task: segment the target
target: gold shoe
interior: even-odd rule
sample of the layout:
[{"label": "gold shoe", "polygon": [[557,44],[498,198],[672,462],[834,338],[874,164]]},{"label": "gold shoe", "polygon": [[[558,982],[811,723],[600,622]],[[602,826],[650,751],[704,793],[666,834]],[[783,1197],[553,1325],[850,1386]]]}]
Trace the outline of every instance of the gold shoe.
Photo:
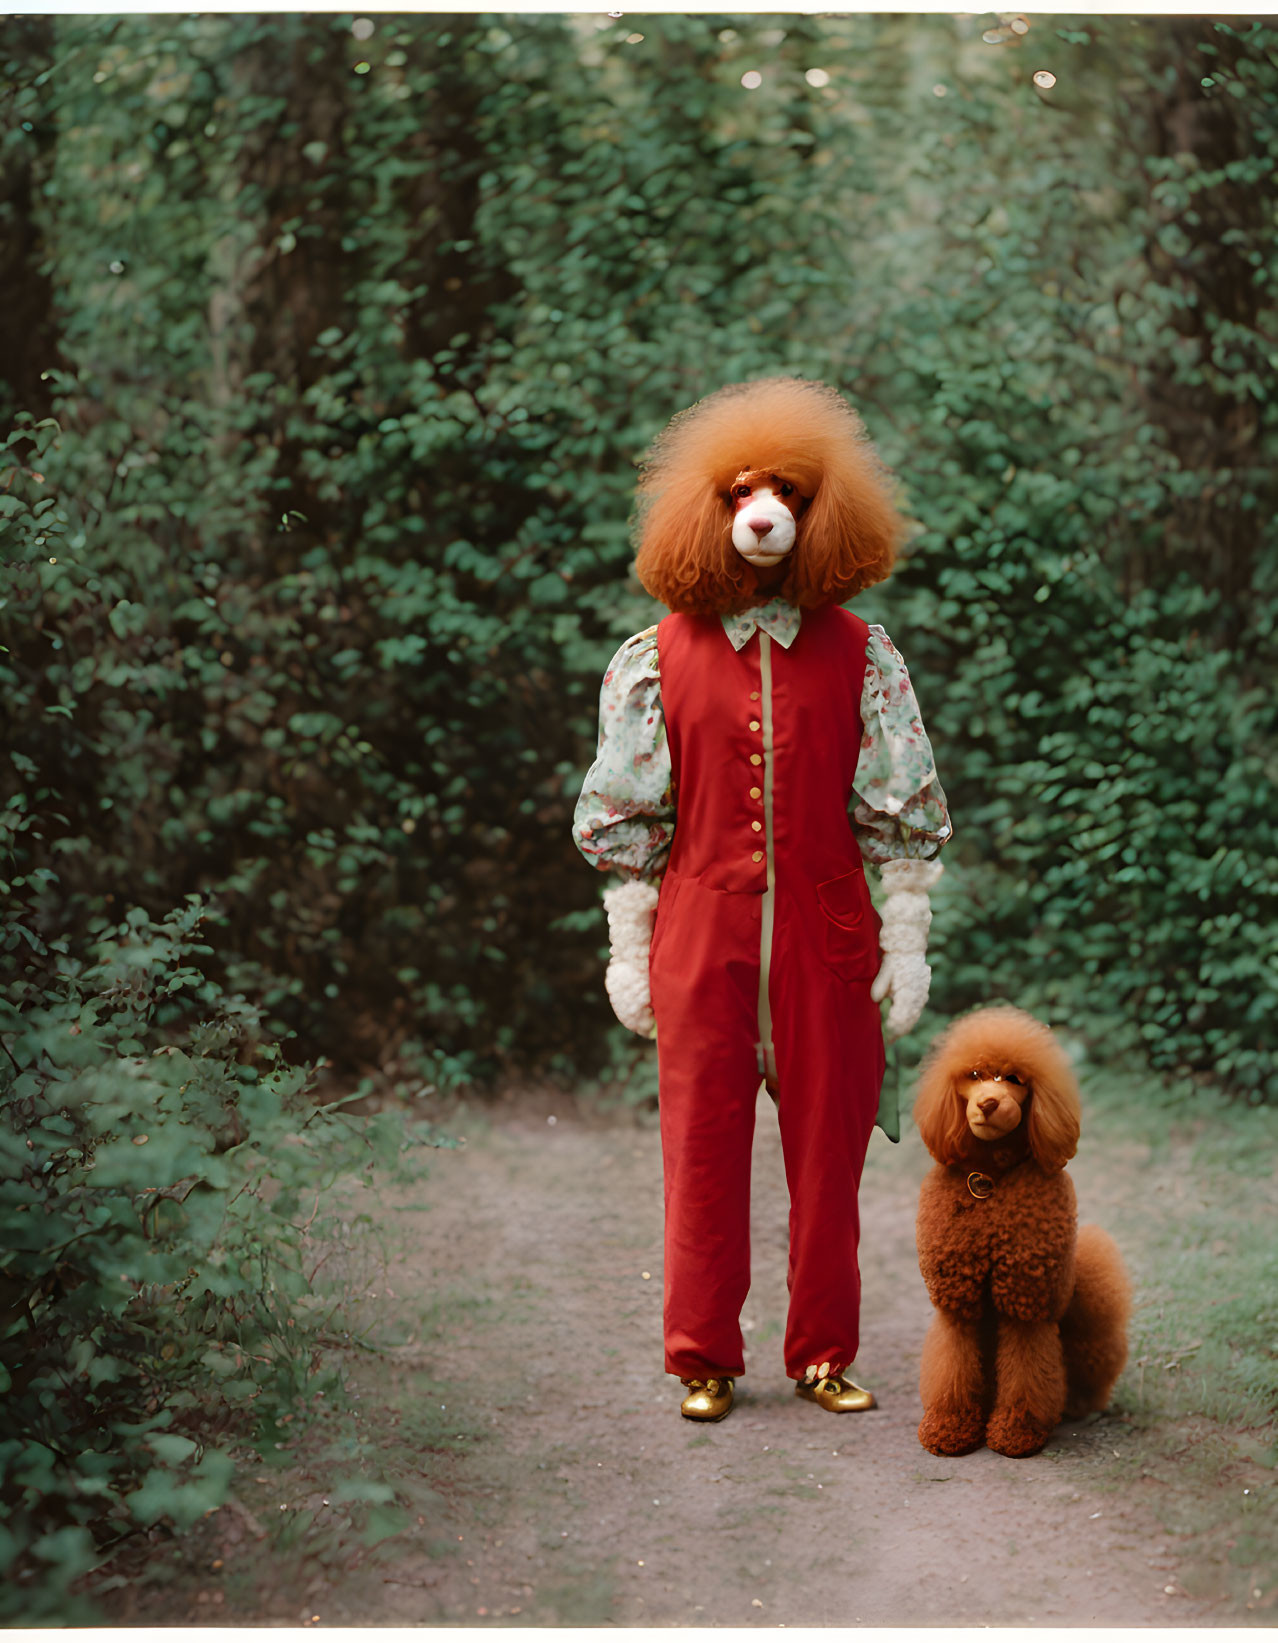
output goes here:
[{"label": "gold shoe", "polygon": [[734,1397],[734,1379],[730,1377],[714,1377],[705,1379],[686,1379],[681,1382],[691,1390],[682,1402],[680,1412],[683,1417],[694,1420],[715,1421],[723,1419],[732,1408]]},{"label": "gold shoe", "polygon": [[878,1407],[872,1392],[859,1386],[841,1374],[821,1376],[818,1370],[809,1370],[808,1377],[796,1383],[796,1394],[818,1404],[828,1411],[838,1413],[865,1410]]}]

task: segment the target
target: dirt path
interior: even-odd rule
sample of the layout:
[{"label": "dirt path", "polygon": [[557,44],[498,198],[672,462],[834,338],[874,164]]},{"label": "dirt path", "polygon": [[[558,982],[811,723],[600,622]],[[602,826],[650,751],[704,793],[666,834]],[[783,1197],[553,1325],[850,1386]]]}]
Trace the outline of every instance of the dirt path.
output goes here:
[{"label": "dirt path", "polygon": [[[399,1304],[421,1316],[420,1344],[404,1351],[385,1388],[435,1495],[417,1530],[324,1592],[322,1624],[533,1625],[1215,1625],[1267,1620],[1185,1592],[1177,1572],[1188,1550],[1156,1526],[1153,1477],[1140,1469],[1137,1438],[1119,1413],[1061,1429],[1041,1457],[1016,1462],[986,1451],[958,1460],[936,1460],[918,1445],[917,1359],[930,1308],[916,1266],[912,1214],[926,1159],[914,1134],[892,1148],[876,1132],[863,1186],[863,1341],[857,1376],[879,1394],[880,1410],[836,1418],[793,1397],[779,1354],[785,1309],[786,1199],[774,1114],[764,1098],[756,1131],[752,1289],[746,1308],[747,1369],[732,1416],[708,1428],[678,1418],[678,1385],[661,1372],[661,1172],[656,1128],[522,1106],[471,1119],[464,1150],[438,1156],[416,1209],[405,1212],[408,1251],[391,1277]],[[1107,1186],[1085,1149],[1072,1168],[1085,1219],[1120,1212],[1121,1168]]]}]

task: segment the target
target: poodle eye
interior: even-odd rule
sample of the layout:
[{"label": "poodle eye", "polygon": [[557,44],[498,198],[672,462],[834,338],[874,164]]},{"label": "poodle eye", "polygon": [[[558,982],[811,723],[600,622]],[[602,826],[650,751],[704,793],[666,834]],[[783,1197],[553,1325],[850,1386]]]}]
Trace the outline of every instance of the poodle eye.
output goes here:
[{"label": "poodle eye", "polygon": [[1022,1079],[1017,1075],[1013,1073],[1006,1073],[999,1076],[1008,1082],[1019,1086],[1023,1084]]},{"label": "poodle eye", "polygon": [[783,498],[788,497],[794,493],[794,486],[788,482],[782,482],[780,486],[780,494]]},{"label": "poodle eye", "polygon": [[752,488],[746,484],[743,483],[732,486],[731,496],[736,499],[748,498],[752,493]]}]

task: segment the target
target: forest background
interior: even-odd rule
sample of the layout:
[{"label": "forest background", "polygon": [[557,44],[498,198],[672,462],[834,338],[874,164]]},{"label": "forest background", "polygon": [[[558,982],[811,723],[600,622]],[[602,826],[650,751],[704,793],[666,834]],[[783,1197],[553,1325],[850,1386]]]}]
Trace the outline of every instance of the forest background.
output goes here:
[{"label": "forest background", "polygon": [[1225,1116],[1278,1099],[1278,826],[1276,309],[1278,33],[1264,20],[962,16],[345,15],[6,18],[0,38],[0,674],[5,710],[0,819],[6,911],[0,984],[0,1371],[19,1417],[0,1446],[0,1558],[27,1613],[140,1529],[194,1522],[228,1487],[246,1397],[265,1439],[295,1402],[329,1388],[337,1301],[316,1289],[315,1250],[359,1243],[351,1219],[310,1206],[310,1187],[444,1138],[412,1116],[426,1097],[532,1077],[652,1101],[652,1054],[613,1024],[602,988],[600,887],[570,843],[570,808],[593,749],[598,678],[619,641],[658,614],[628,573],[634,464],[669,414],[726,382],[785,372],[833,382],[852,398],[899,483],[913,533],[895,576],[856,607],[887,626],[908,659],[956,822],[936,903],[934,995],[918,1041],[953,1012],[1001,994],[1066,1025],[1083,1049],[1174,1077]]}]

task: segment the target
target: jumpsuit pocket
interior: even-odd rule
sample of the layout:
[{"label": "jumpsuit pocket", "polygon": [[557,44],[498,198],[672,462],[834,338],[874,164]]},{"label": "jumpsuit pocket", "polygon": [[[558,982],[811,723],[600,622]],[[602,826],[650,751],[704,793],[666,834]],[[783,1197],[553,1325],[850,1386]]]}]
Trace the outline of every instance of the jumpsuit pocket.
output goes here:
[{"label": "jumpsuit pocket", "polygon": [[840,978],[849,981],[872,980],[879,968],[878,922],[873,910],[863,872],[855,870],[816,886],[822,917],[822,956],[827,966]]},{"label": "jumpsuit pocket", "polygon": [[669,927],[681,880],[667,873],[662,882],[657,907],[653,933],[649,951],[649,974],[657,960],[664,936]]}]

